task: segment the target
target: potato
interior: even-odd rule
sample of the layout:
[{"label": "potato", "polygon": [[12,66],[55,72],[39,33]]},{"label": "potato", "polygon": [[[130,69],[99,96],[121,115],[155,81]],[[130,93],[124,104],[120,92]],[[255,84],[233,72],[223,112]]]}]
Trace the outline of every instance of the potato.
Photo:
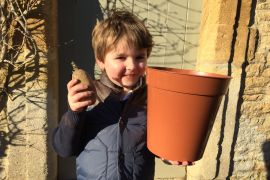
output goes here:
[{"label": "potato", "polygon": [[73,61],[72,64],[71,62],[73,68],[72,79],[76,79],[80,81],[79,82],[83,84],[88,86],[88,90],[94,92],[94,94],[90,97],[93,102],[97,101],[96,100],[96,90],[92,79],[88,73],[84,70],[83,69],[79,69]]}]

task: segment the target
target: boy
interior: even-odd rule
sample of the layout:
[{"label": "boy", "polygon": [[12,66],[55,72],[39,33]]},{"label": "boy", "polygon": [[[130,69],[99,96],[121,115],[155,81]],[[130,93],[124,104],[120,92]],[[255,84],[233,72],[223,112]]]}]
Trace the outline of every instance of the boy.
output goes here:
[{"label": "boy", "polygon": [[[77,179],[118,179],[141,180],[154,179],[154,155],[146,148],[146,89],[144,76],[147,60],[151,52],[153,45],[152,37],[142,22],[137,17],[130,13],[125,11],[114,11],[109,17],[96,25],[92,34],[92,44],[94,51],[97,64],[102,71],[100,79],[94,82],[97,94],[87,90],[87,87],[76,80],[72,80],[67,84],[68,92],[68,96],[69,110],[64,114],[58,127],[54,132],[53,141],[54,148],[59,155],[64,157],[76,155]],[[88,111],[84,110],[88,105]],[[98,97],[95,103],[95,97]]]}]

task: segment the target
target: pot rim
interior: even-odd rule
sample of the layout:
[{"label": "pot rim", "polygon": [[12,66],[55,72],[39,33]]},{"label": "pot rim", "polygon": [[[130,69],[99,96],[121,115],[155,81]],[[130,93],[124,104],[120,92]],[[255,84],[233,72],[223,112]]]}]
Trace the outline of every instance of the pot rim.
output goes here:
[{"label": "pot rim", "polygon": [[153,66],[149,66],[146,68],[155,71],[164,72],[178,75],[195,76],[206,78],[226,79],[232,79],[232,77],[230,76],[214,73],[206,72],[202,71],[198,71],[189,69],[181,69],[166,67]]}]

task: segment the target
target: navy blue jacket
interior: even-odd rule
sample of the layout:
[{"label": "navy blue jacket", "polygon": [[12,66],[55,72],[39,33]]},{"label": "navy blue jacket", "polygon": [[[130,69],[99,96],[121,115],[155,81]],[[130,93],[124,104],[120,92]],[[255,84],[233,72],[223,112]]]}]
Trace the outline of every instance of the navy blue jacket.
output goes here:
[{"label": "navy blue jacket", "polygon": [[97,180],[150,180],[154,179],[154,155],[146,148],[146,88],[145,83],[141,83],[137,89],[132,93],[127,100],[121,100],[120,97],[121,88],[112,83],[104,73],[100,80],[95,82],[96,90],[97,88],[98,103],[86,111],[79,113],[73,112],[69,110],[63,115],[61,121],[55,131],[53,137],[53,146],[56,152],[62,157],[77,156],[76,162],[78,179]]}]

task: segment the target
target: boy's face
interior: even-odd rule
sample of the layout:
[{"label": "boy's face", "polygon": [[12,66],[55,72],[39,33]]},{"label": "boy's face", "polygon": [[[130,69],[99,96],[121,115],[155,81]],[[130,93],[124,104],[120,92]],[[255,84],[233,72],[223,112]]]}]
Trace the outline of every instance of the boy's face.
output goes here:
[{"label": "boy's face", "polygon": [[147,57],[147,49],[138,49],[130,45],[130,47],[125,40],[120,40],[114,49],[113,49],[107,53],[103,62],[97,60],[97,64],[101,69],[106,71],[107,75],[112,82],[122,87],[123,87],[124,91],[127,91],[132,90],[139,80],[140,78],[145,72]]}]

